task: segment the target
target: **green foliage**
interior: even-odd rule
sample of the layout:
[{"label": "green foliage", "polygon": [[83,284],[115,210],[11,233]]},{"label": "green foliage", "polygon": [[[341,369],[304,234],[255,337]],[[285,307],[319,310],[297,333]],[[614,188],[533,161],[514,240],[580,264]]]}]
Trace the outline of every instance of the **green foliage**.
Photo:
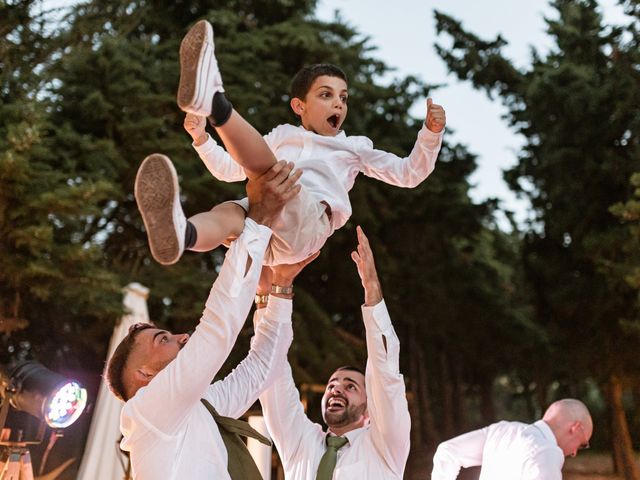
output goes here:
[{"label": "green foliage", "polygon": [[629,200],[624,203],[620,202],[612,206],[610,210],[620,221],[624,225],[627,234],[620,248],[623,256],[623,262],[614,263],[612,262],[608,264],[612,272],[616,274],[618,278],[623,278],[634,290],[640,290],[640,258],[637,253],[640,252],[640,173],[633,174],[630,182],[634,189],[633,195]]},{"label": "green foliage", "polygon": [[575,392],[584,379],[592,378],[601,385],[614,374],[636,379],[640,369],[637,357],[639,321],[634,268],[637,264],[637,233],[633,218],[636,200],[627,180],[640,169],[640,152],[638,148],[640,89],[637,7],[636,1],[621,2],[629,14],[636,14],[625,27],[604,26],[596,0],[556,0],[551,3],[558,15],[547,19],[547,31],[554,45],[544,56],[533,49],[530,66],[518,70],[502,53],[505,42],[499,37],[492,41],[482,40],[463,29],[459,22],[441,13],[436,13],[438,28],[451,42],[438,47],[441,56],[458,76],[491,95],[498,95],[508,110],[507,121],[527,141],[515,166],[505,173],[505,178],[513,190],[531,200],[534,218],[528,226],[522,251],[527,288],[534,306],[533,320],[549,343],[547,356],[532,355],[531,378],[540,389],[539,396],[546,402],[546,386],[558,381],[559,393]]},{"label": "green foliage", "polygon": [[99,244],[83,238],[82,231],[88,219],[100,217],[103,212],[99,205],[113,195],[112,185],[100,179],[85,181],[64,165],[55,166],[56,152],[51,142],[52,125],[49,119],[49,102],[37,96],[48,79],[43,72],[53,55],[55,42],[46,37],[42,18],[31,18],[39,2],[20,2],[10,5],[3,4],[2,29],[6,34],[0,47],[3,51],[2,92],[3,101],[0,106],[0,249],[0,330],[4,333],[2,363],[18,356],[34,355],[55,363],[75,364],[61,359],[72,350],[80,363],[80,352],[103,353],[104,349],[93,344],[82,332],[95,329],[96,322],[104,322],[103,335],[121,312],[120,287],[118,279],[101,264],[102,253]]},{"label": "green foliage", "polygon": [[[187,215],[210,209],[213,204],[243,195],[243,185],[216,182],[197,158],[182,127],[183,115],[175,106],[179,42],[191,24],[202,17],[211,20],[216,33],[216,50],[228,97],[249,122],[265,133],[280,123],[296,121],[288,106],[288,83],[295,72],[307,63],[330,62],[343,66],[350,80],[350,114],[344,126],[349,135],[368,135],[377,147],[404,156],[410,151],[424,119],[410,118],[409,108],[430,92],[423,80],[408,76],[385,86],[379,80],[389,68],[373,56],[369,41],[339,18],[327,23],[313,18],[315,4],[312,0],[160,2],[94,0],[74,6],[57,29],[50,26],[51,38],[37,39],[50,48],[31,53],[24,45],[46,30],[21,28],[35,23],[18,20],[24,40],[1,44],[13,62],[24,61],[21,80],[2,74],[4,100],[0,122],[0,171],[1,285],[4,313],[19,302],[19,314],[32,322],[28,330],[6,337],[13,348],[33,348],[38,356],[65,353],[69,363],[80,362],[96,372],[100,371],[110,331],[119,312],[119,288],[134,280],[150,287],[149,309],[152,319],[166,328],[184,332],[195,327],[208,291],[223,260],[224,250],[201,254],[188,253],[172,268],[161,267],[151,259],[142,224],[133,196],[133,182],[139,163],[149,154],[161,151],[172,158],[180,175],[183,202]],[[296,285],[295,338],[290,357],[297,381],[322,384],[336,367],[345,364],[364,365],[366,359],[361,314],[362,288],[349,254],[356,244],[355,225],[362,224],[375,251],[387,303],[402,344],[402,372],[425,371],[429,379],[422,384],[418,408],[425,408],[424,399],[433,393],[436,412],[445,411],[445,394],[452,379],[445,371],[456,371],[469,390],[490,385],[496,376],[526,369],[529,356],[549,348],[545,329],[531,321],[528,293],[521,288],[522,279],[520,235],[501,232],[495,222],[496,201],[474,204],[469,197],[469,177],[476,168],[476,159],[463,145],[444,145],[435,173],[416,189],[398,189],[361,177],[351,193],[354,218],[330,239],[318,260],[308,267]],[[246,354],[251,327],[244,329],[228,368]],[[516,78],[503,61],[497,67]],[[422,381],[408,378],[410,386]],[[419,351],[408,349],[411,340]]]}]

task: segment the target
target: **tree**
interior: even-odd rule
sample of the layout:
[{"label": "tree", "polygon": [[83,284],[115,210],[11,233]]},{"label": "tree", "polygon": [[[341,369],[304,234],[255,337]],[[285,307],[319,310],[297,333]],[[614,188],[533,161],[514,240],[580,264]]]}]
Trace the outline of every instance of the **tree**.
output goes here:
[{"label": "tree", "polygon": [[[554,350],[557,378],[564,384],[575,385],[583,378],[593,376],[610,392],[609,403],[614,410],[613,431],[617,434],[613,443],[617,467],[629,478],[639,478],[631,459],[630,443],[619,397],[619,381],[638,371],[636,356],[637,338],[628,336],[623,324],[639,319],[634,292],[613,278],[605,260],[614,254],[620,258],[619,242],[623,231],[608,209],[610,205],[627,199],[630,193],[627,181],[631,173],[638,170],[638,150],[632,139],[637,135],[639,90],[637,26],[613,27],[603,25],[596,0],[557,0],[551,3],[559,15],[557,19],[547,19],[548,32],[556,44],[544,57],[533,49],[530,67],[520,71],[500,52],[506,41],[499,37],[492,41],[485,41],[464,30],[460,23],[442,13],[436,13],[438,29],[453,40],[449,47],[439,46],[439,52],[451,70],[491,96],[498,95],[509,110],[507,121],[527,142],[516,164],[505,176],[512,189],[530,199],[535,215],[525,239],[524,255],[527,277],[534,291],[537,322],[550,332]],[[626,2],[630,10],[636,2]],[[591,352],[602,352],[596,358]]]},{"label": "tree", "polygon": [[40,97],[47,80],[45,70],[57,48],[46,28],[46,13],[37,8],[40,2],[25,1],[3,5],[2,20],[3,39],[0,43],[2,54],[0,118],[0,231],[1,235],[0,276],[0,329],[4,333],[2,363],[33,355],[68,368],[80,365],[79,354],[77,363],[62,360],[71,349],[76,353],[90,351],[93,347],[83,334],[94,329],[98,319],[114,318],[121,312],[120,289],[117,278],[95,261],[101,254],[95,242],[82,241],[77,228],[89,218],[99,216],[103,213],[93,202],[109,195],[109,187],[100,181],[86,182],[76,181],[73,172],[63,167],[52,169],[55,153],[50,142],[52,126],[48,119],[49,101]]},{"label": "tree", "polygon": [[[388,66],[372,57],[369,42],[343,21],[320,22],[313,17],[315,2],[308,0],[191,2],[188,9],[182,2],[132,2],[95,0],[74,6],[62,24],[45,43],[52,49],[40,69],[35,61],[24,68],[38,84],[32,96],[43,126],[28,152],[30,176],[20,173],[22,193],[50,192],[37,206],[3,186],[0,197],[29,211],[54,232],[46,247],[52,251],[44,293],[55,292],[62,278],[76,281],[94,291],[72,290],[57,303],[38,304],[39,311],[72,312],[61,325],[65,346],[75,338],[68,356],[83,362],[96,373],[100,372],[109,333],[119,310],[116,301],[119,286],[136,280],[151,288],[150,315],[157,323],[179,332],[191,329],[199,317],[203,300],[223,259],[223,249],[205,254],[188,254],[172,268],[159,267],[150,257],[143,228],[133,197],[133,180],[140,161],[151,152],[164,152],[172,158],[180,175],[185,211],[189,215],[243,193],[243,185],[221,183],[212,179],[192,150],[181,126],[183,115],[175,106],[179,42],[191,24],[202,17],[212,21],[216,34],[216,48],[228,96],[236,108],[263,133],[282,122],[296,122],[287,105],[286,86],[295,72],[306,63],[329,62],[344,66],[350,81],[350,115],[345,126],[349,134],[365,134],[374,140],[376,147],[406,155],[423,121],[407,114],[412,104],[428,94],[428,87],[416,77],[396,79],[390,86],[379,83]],[[470,199],[468,177],[475,168],[475,158],[461,145],[445,145],[437,170],[420,188],[404,190],[361,179],[352,193],[354,219],[328,241],[320,258],[307,269],[296,288],[296,337],[290,356],[297,381],[322,382],[341,363],[364,364],[360,283],[349,255],[355,244],[355,224],[363,224],[376,252],[385,292],[403,347],[402,361],[414,399],[416,447],[431,446],[451,428],[463,428],[464,399],[484,387],[486,411],[491,411],[490,387],[495,376],[515,369],[515,361],[505,367],[506,353],[519,349],[519,343],[495,353],[488,339],[509,337],[523,325],[517,266],[510,265],[518,249],[519,236],[502,234],[493,223],[494,202],[474,206]],[[26,337],[43,352],[54,350],[62,339],[51,335],[43,316]],[[246,353],[250,330],[245,329],[234,352],[236,361]],[[36,123],[31,116],[20,139]],[[86,312],[93,302],[100,302],[94,312]],[[4,231],[19,230],[6,222]],[[15,265],[15,275],[28,271]],[[69,336],[65,329],[86,334]],[[463,334],[473,330],[474,342]],[[446,403],[454,397],[455,409]]]}]

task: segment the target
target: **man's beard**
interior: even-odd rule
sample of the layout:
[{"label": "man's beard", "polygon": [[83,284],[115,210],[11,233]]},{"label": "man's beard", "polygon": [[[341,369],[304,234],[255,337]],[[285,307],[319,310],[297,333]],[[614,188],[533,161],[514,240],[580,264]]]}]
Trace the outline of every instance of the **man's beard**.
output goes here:
[{"label": "man's beard", "polygon": [[366,403],[359,406],[354,406],[348,405],[342,412],[330,412],[325,409],[324,416],[325,423],[330,427],[342,427],[359,421],[362,417],[366,409]]}]

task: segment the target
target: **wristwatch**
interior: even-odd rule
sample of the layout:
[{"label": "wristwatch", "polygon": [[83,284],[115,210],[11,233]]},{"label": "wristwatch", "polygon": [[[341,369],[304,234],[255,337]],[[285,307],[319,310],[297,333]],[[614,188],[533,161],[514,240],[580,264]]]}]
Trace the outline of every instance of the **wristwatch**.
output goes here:
[{"label": "wristwatch", "polygon": [[255,296],[255,300],[254,300],[256,305],[265,305],[268,303],[269,295],[267,294],[256,294]]},{"label": "wristwatch", "polygon": [[293,286],[284,287],[282,286],[276,285],[272,285],[271,288],[271,292],[272,294],[276,294],[291,295],[293,292]]}]

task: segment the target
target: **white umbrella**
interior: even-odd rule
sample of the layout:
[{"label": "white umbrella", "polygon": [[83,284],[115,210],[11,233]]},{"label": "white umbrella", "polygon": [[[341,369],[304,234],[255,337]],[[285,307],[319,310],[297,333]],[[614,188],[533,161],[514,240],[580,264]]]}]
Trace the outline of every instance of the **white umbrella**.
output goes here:
[{"label": "white umbrella", "polygon": [[[86,445],[78,475],[77,480],[122,480],[126,474],[127,458],[119,451],[118,444],[120,437],[119,423],[120,414],[123,403],[114,397],[109,391],[103,378],[100,387]],[[130,283],[124,290],[124,305],[128,313],[124,315],[119,323],[115,326],[109,346],[107,358],[111,356],[117,346],[127,334],[130,326],[139,323],[150,323],[146,301],[149,293],[149,289],[137,283]]]}]

